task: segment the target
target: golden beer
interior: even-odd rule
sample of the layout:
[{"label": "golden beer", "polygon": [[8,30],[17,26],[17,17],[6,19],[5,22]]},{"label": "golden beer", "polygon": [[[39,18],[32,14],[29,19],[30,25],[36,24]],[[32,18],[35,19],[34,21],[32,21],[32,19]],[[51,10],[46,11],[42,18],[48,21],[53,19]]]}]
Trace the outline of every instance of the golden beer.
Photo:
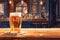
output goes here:
[{"label": "golden beer", "polygon": [[16,32],[14,33],[20,32],[21,28],[22,20],[21,16],[19,15],[22,15],[18,13],[14,13],[12,14],[11,12],[10,19],[10,31],[12,32]]}]

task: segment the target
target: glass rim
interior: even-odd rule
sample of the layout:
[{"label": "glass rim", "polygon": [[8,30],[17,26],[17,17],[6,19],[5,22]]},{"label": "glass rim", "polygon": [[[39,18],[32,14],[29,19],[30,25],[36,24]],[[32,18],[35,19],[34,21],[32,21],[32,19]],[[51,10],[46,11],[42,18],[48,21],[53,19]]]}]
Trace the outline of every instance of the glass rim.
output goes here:
[{"label": "glass rim", "polygon": [[17,16],[21,17],[21,12],[12,12],[11,11],[10,16]]}]

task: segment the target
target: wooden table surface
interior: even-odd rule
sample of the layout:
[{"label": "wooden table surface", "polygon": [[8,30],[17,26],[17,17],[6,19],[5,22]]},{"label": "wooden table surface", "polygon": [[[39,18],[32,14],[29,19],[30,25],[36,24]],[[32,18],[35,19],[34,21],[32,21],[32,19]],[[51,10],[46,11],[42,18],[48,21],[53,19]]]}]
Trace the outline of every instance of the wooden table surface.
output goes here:
[{"label": "wooden table surface", "polygon": [[13,34],[9,35],[11,34],[6,34],[8,33],[10,29],[8,28],[0,28],[0,37],[22,37],[20,38],[25,37],[37,37],[50,38],[60,38],[60,28],[23,28],[21,29],[21,33],[16,35],[11,35]]}]

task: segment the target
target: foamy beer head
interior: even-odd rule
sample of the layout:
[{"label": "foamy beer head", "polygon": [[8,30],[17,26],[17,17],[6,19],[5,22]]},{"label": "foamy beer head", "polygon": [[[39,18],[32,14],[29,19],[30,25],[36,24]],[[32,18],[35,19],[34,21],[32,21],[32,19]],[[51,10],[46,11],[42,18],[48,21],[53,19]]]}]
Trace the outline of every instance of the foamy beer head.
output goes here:
[{"label": "foamy beer head", "polygon": [[10,18],[12,16],[17,16],[21,17],[21,12],[11,12],[10,14]]},{"label": "foamy beer head", "polygon": [[20,31],[22,22],[21,13],[22,12],[14,12],[10,13],[10,25],[11,31],[15,31],[16,32]]}]

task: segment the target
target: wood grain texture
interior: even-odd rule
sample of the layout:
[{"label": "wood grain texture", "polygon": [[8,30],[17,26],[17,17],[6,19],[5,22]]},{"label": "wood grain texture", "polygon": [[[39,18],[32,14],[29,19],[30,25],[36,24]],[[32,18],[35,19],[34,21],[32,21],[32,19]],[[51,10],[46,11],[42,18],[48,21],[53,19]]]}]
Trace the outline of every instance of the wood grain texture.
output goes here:
[{"label": "wood grain texture", "polygon": [[[49,38],[60,38],[60,28],[47,28],[49,29],[45,28],[23,28],[21,29],[21,33],[17,34],[10,34],[8,32],[11,30],[8,28],[0,28],[0,37],[18,37],[22,38],[25,37],[23,38],[28,37],[34,37],[39,38],[37,37]],[[8,34],[6,34],[7,32]]]}]

